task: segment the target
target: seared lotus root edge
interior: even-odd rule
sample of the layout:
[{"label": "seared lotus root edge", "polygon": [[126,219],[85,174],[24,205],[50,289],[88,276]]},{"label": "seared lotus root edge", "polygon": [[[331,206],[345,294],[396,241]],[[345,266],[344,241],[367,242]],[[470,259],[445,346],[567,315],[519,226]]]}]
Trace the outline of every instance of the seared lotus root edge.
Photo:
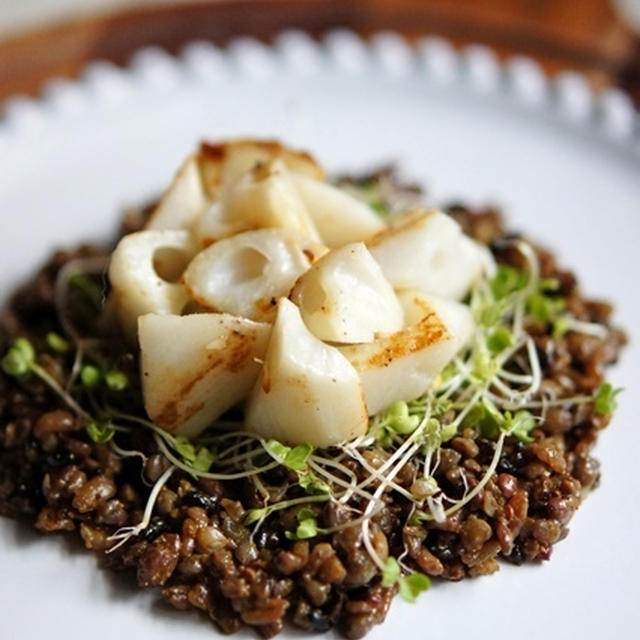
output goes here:
[{"label": "seared lotus root edge", "polygon": [[[41,532],[70,532],[98,555],[103,566],[135,575],[139,587],[160,587],[163,597],[177,610],[201,609],[227,634],[249,624],[266,638],[277,634],[286,622],[320,633],[334,627],[348,638],[360,638],[384,619],[399,582],[383,579],[383,572],[363,543],[357,492],[347,501],[309,500],[298,484],[299,473],[284,464],[273,464],[264,474],[230,480],[198,477],[169,464],[166,443],[151,430],[143,428],[114,433],[103,424],[87,421],[64,402],[40,376],[11,376],[0,373],[0,514],[32,522]],[[603,384],[605,366],[615,362],[626,336],[609,324],[611,306],[582,298],[573,273],[559,269],[552,254],[536,248],[541,278],[558,281],[554,294],[577,321],[602,328],[585,334],[550,322],[528,321],[526,327],[540,362],[542,417],[524,438],[504,437],[496,460],[496,439],[482,427],[484,417],[462,421],[456,435],[441,443],[433,476],[446,494],[459,499],[483,483],[470,500],[445,518],[415,518],[415,505],[402,494],[415,491],[418,461],[410,458],[401,465],[368,522],[368,542],[378,559],[398,558],[404,568],[435,578],[453,581],[497,572],[499,557],[515,564],[550,559],[553,545],[567,536],[569,520],[587,493],[598,485],[599,465],[590,454],[598,434],[610,421],[610,407],[594,400]],[[138,358],[122,348],[123,341],[103,337],[103,328],[89,322],[83,329],[105,340],[98,349],[88,340],[82,349],[92,357],[93,367],[82,367],[82,356],[67,347],[71,340],[57,310],[56,284],[60,271],[76,263],[107,258],[111,249],[87,246],[57,253],[35,278],[16,292],[2,316],[0,350],[4,354],[20,335],[36,346],[36,365],[64,389],[70,376],[83,377],[82,407],[96,401],[92,384],[103,384],[113,411],[145,417],[140,402]],[[446,210],[468,234],[490,248],[498,263],[524,269],[524,260],[494,209],[475,211],[456,205]],[[330,450],[343,468],[340,476],[361,484],[390,457],[388,451],[376,442],[361,450],[361,460]],[[70,305],[77,318],[104,299],[105,278],[99,272],[93,276],[78,275]],[[256,522],[246,515],[263,509],[266,502],[291,504]],[[127,216],[124,234],[141,226],[148,210]],[[458,414],[453,406],[436,417],[441,424],[450,424]],[[355,183],[388,183],[393,179],[386,172]],[[299,530],[305,519],[315,527],[309,536]],[[585,398],[590,401],[559,402],[564,398]],[[151,492],[155,492],[151,513],[147,508]]]}]

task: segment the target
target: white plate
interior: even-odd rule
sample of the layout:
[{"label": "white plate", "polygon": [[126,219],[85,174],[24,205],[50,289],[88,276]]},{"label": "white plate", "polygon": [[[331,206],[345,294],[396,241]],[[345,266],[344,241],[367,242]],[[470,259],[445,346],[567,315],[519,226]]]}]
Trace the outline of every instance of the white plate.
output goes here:
[{"label": "white plate", "polygon": [[[522,229],[557,250],[562,262],[578,270],[585,292],[614,300],[618,322],[635,332],[639,314],[637,279],[640,274],[640,156],[634,134],[638,127],[637,116],[621,94],[611,92],[595,99],[580,76],[565,75],[550,83],[530,60],[517,60],[502,68],[488,50],[473,47],[458,56],[443,41],[427,40],[412,51],[393,34],[382,34],[370,47],[348,32],[337,32],[318,47],[302,34],[287,34],[273,51],[247,40],[239,40],[224,53],[204,44],[190,46],[179,60],[147,50],[124,73],[104,64],[92,65],[79,83],[53,82],[41,102],[13,101],[0,128],[0,189],[1,215],[0,291],[4,296],[20,277],[28,275],[54,245],[69,245],[113,231],[122,205],[143,202],[165,186],[179,162],[198,139],[243,135],[276,137],[313,151],[331,170],[359,170],[396,159],[406,175],[425,184],[436,201],[454,198],[478,204],[492,201],[505,207],[511,227]],[[499,575],[455,584],[439,584],[412,606],[396,600],[385,624],[370,634],[371,640],[395,637],[453,638],[471,635],[496,639],[631,637],[630,624],[638,621],[637,582],[640,571],[637,456],[640,435],[633,407],[640,371],[638,349],[633,343],[612,375],[626,389],[611,428],[603,433],[597,451],[604,472],[601,486],[574,517],[570,538],[556,547],[550,564],[517,568],[503,566]],[[0,523],[0,627],[3,640],[49,638],[112,640],[115,634],[158,640],[212,638],[210,625],[197,616],[173,613],[155,605],[153,596],[123,585],[122,579],[96,569],[93,557],[56,537],[44,538],[5,520]],[[287,637],[309,637],[291,631]]]}]

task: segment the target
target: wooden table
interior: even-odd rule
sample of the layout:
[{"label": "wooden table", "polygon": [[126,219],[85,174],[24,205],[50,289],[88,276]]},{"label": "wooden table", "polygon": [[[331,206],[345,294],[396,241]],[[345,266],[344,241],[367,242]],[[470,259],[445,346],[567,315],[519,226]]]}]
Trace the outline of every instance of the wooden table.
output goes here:
[{"label": "wooden table", "polygon": [[268,42],[284,28],[300,28],[318,36],[329,29],[343,26],[367,35],[386,28],[400,31],[410,39],[427,34],[443,35],[459,45],[474,42],[492,45],[502,57],[518,53],[534,56],[551,73],[565,68],[585,72],[596,87],[619,86],[627,89],[640,104],[640,43],[614,14],[607,0],[224,0],[211,0],[186,5],[157,5],[63,24],[0,42],[0,100],[17,93],[35,94],[46,80],[54,76],[74,76],[90,60],[100,57],[123,65],[137,48],[154,44],[174,52],[191,39],[205,39],[221,45],[237,35],[250,35]]}]

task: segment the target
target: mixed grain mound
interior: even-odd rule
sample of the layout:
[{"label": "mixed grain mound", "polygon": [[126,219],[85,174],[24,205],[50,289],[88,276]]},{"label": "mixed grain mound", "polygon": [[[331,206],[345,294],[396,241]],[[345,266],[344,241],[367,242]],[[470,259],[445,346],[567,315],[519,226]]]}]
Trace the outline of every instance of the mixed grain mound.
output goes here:
[{"label": "mixed grain mound", "polygon": [[[203,610],[226,634],[251,625],[264,637],[275,636],[288,623],[318,633],[335,627],[348,638],[360,638],[384,619],[398,587],[382,587],[380,571],[362,545],[361,530],[356,526],[302,540],[291,540],[285,533],[296,528],[297,508],[283,509],[267,519],[256,533],[244,523],[247,510],[264,507],[264,496],[250,478],[231,481],[200,480],[178,469],[160,490],[149,526],[114,551],[109,537],[123,527],[139,524],[151,489],[169,466],[151,433],[142,428],[117,435],[120,449],[144,454],[124,457],[107,442],[99,443],[87,435],[86,425],[37,377],[15,378],[0,373],[0,514],[21,519],[45,533],[68,532],[101,557],[102,566],[132,574],[141,588],[157,588],[168,603],[179,610]],[[453,581],[497,572],[500,558],[516,564],[550,559],[553,545],[567,536],[569,521],[587,493],[599,483],[599,463],[590,455],[599,431],[608,425],[610,414],[599,412],[593,402],[548,407],[529,444],[508,436],[494,474],[475,498],[442,522],[430,521],[407,524],[412,504],[394,491],[383,494],[385,505],[371,520],[371,541],[379,557],[402,556],[406,565],[434,578]],[[558,292],[575,318],[607,327],[606,338],[569,331],[555,337],[551,324],[529,322],[525,329],[533,337],[542,368],[541,398],[555,399],[594,394],[604,380],[605,366],[615,362],[625,341],[624,333],[609,326],[610,305],[583,298],[573,273],[559,269],[552,254],[537,249],[542,278],[558,278]],[[27,336],[33,345],[42,344],[49,331],[65,335],[55,304],[54,284],[58,270],[75,257],[109,256],[108,249],[84,246],[74,251],[58,252],[33,279],[14,294],[1,319],[0,350],[4,354],[16,336]],[[482,436],[477,425],[469,424],[441,447],[435,478],[448,495],[459,497],[477,484],[492,461],[496,441]],[[447,210],[470,236],[489,246],[498,262],[522,268],[522,257],[514,248],[496,209],[473,211],[457,204]],[[293,471],[281,465],[261,476],[263,486],[273,503],[302,495]],[[356,494],[346,506],[331,501],[311,506],[320,529],[347,524],[359,499]],[[38,364],[63,384],[74,365],[74,354],[39,349]],[[120,340],[107,338],[109,356],[132,381],[139,377],[137,356],[127,351]],[[138,390],[134,384],[113,401],[129,412],[143,414]],[[396,483],[410,492],[417,471],[410,460],[396,477]],[[375,444],[363,453],[370,467],[379,467],[389,454]],[[148,211],[129,215],[123,232],[138,228]],[[342,462],[361,480],[370,473],[354,459]],[[72,301],[81,313],[91,292]],[[384,182],[388,191],[389,173],[366,178]],[[440,416],[443,423],[456,414]],[[103,331],[89,322],[87,329]],[[101,277],[92,282],[101,289]]]}]

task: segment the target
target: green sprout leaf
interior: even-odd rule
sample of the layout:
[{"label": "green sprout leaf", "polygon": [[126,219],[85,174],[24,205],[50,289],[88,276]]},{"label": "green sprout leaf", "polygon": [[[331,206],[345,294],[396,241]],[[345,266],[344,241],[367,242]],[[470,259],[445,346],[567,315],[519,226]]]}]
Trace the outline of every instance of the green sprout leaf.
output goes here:
[{"label": "green sprout leaf", "polygon": [[382,572],[382,578],[381,585],[384,587],[391,587],[400,579],[401,571],[400,566],[395,557],[389,556]]},{"label": "green sprout leaf", "polygon": [[432,402],[432,413],[436,416],[440,416],[444,414],[451,409],[453,405],[452,400],[445,398],[435,398]]},{"label": "green sprout leaf", "polygon": [[617,403],[616,396],[623,390],[620,388],[616,389],[609,383],[603,383],[598,389],[594,397],[594,406],[597,413],[605,415],[609,415],[613,413],[617,407]]},{"label": "green sprout leaf", "polygon": [[533,442],[533,438],[529,435],[536,425],[535,417],[529,411],[520,410],[513,417],[510,412],[505,412],[502,429],[519,440],[527,444]]},{"label": "green sprout leaf", "polygon": [[473,365],[472,374],[478,381],[489,381],[495,376],[498,370],[498,363],[486,350],[480,350],[473,354]]},{"label": "green sprout leaf", "polygon": [[310,519],[315,519],[317,513],[312,509],[308,507],[303,507],[297,511],[296,517],[299,522]]},{"label": "green sprout leaf", "polygon": [[31,343],[27,338],[21,337],[15,340],[13,346],[18,352],[20,352],[27,362],[31,364],[35,362],[36,353],[34,348]]},{"label": "green sprout leaf", "polygon": [[496,355],[510,347],[513,346],[514,342],[513,336],[509,329],[503,326],[495,328],[487,340],[487,346],[492,354]]},{"label": "green sprout leaf", "polygon": [[124,390],[128,387],[129,383],[128,379],[125,373],[121,371],[113,369],[106,372],[104,376],[105,383],[110,390],[116,392],[120,392]]},{"label": "green sprout leaf", "polygon": [[307,460],[313,450],[313,446],[305,443],[292,448],[285,445],[274,439],[270,439],[266,444],[267,448],[276,459],[283,465],[293,470],[302,471],[307,468]]},{"label": "green sprout leaf", "polygon": [[69,286],[75,289],[82,294],[86,301],[98,312],[102,306],[103,293],[100,287],[86,275],[82,273],[77,273],[69,276],[67,282]]},{"label": "green sprout leaf", "polygon": [[497,438],[503,423],[503,416],[491,405],[483,402],[475,405],[468,413],[465,417],[462,424],[463,428],[473,427],[477,427],[482,437],[493,440]]},{"label": "green sprout leaf", "polygon": [[400,434],[406,435],[412,433],[417,427],[420,421],[418,416],[409,414],[409,409],[407,403],[402,401],[396,401],[388,407],[384,417],[385,428]]},{"label": "green sprout leaf", "polygon": [[295,532],[287,531],[284,536],[291,540],[300,540],[309,539],[317,536],[320,531],[317,525],[316,512],[307,507],[303,507],[297,512],[296,516],[298,521],[298,525]]},{"label": "green sprout leaf", "polygon": [[377,215],[384,219],[388,217],[389,213],[389,210],[385,203],[381,199],[370,202],[371,207]]},{"label": "green sprout leaf", "polygon": [[299,476],[298,483],[308,495],[318,495],[331,493],[331,489],[329,485],[312,472],[309,470]]},{"label": "green sprout leaf", "polygon": [[414,573],[399,579],[399,592],[401,597],[406,601],[411,603],[415,602],[419,594],[429,589],[431,585],[430,579],[425,575],[421,573]]},{"label": "green sprout leaf", "polygon": [[454,438],[457,434],[458,429],[456,425],[452,423],[445,425],[441,428],[440,436],[442,443],[447,442]]},{"label": "green sprout leaf", "polygon": [[16,339],[1,361],[2,370],[8,375],[14,377],[22,377],[29,374],[35,362],[36,353],[30,342],[26,338],[22,337]]},{"label": "green sprout leaf", "polygon": [[208,472],[211,466],[215,460],[215,456],[213,452],[209,449],[205,447],[200,447],[197,452],[195,457],[191,465],[195,470],[202,472]]},{"label": "green sprout leaf", "polygon": [[53,332],[48,332],[45,338],[45,341],[48,348],[52,351],[58,353],[66,353],[69,349],[70,346],[67,340],[57,333]]},{"label": "green sprout leaf", "polygon": [[99,369],[95,366],[91,365],[85,365],[81,368],[80,375],[80,379],[82,384],[85,388],[90,389],[94,388],[100,383],[101,377],[101,373]]},{"label": "green sprout leaf", "polygon": [[6,374],[13,377],[21,377],[29,373],[30,367],[28,363],[18,351],[12,348],[5,355],[2,360],[1,364],[3,372]]},{"label": "green sprout leaf", "polygon": [[115,431],[108,422],[103,422],[91,421],[86,426],[86,430],[89,437],[95,442],[101,444],[105,444],[112,440],[115,434]]},{"label": "green sprout leaf", "polygon": [[477,316],[477,321],[482,325],[486,327],[492,327],[499,324],[506,307],[500,302],[496,303],[485,303],[476,314]]},{"label": "green sprout leaf", "polygon": [[434,451],[439,448],[442,441],[440,424],[438,420],[434,418],[430,418],[425,427],[423,436],[426,449]]},{"label": "green sprout leaf", "polygon": [[449,362],[441,372],[440,375],[441,380],[443,383],[453,378],[457,373],[457,368],[454,362]]},{"label": "green sprout leaf", "polygon": [[426,513],[422,510],[416,509],[410,516],[407,521],[407,524],[413,526],[417,526],[423,523],[428,517]]},{"label": "green sprout leaf", "polygon": [[539,281],[538,285],[538,289],[543,292],[549,291],[554,292],[558,291],[560,288],[560,282],[557,278],[553,277],[543,278]]},{"label": "green sprout leaf", "polygon": [[498,300],[502,299],[515,292],[521,290],[527,285],[528,277],[526,273],[507,265],[499,264],[496,273],[490,283],[490,287],[494,297]]},{"label": "green sprout leaf", "polygon": [[255,509],[251,509],[246,512],[244,519],[244,525],[248,526],[260,520],[269,515],[269,508],[257,508]]},{"label": "green sprout leaf", "polygon": [[270,439],[266,444],[268,450],[281,462],[283,462],[287,455],[291,450],[291,448],[285,445],[274,439]]},{"label": "green sprout leaf", "polygon": [[485,415],[485,409],[483,404],[479,403],[474,405],[467,413],[462,422],[462,428],[472,428],[479,424]]},{"label": "green sprout leaf", "polygon": [[188,439],[180,436],[174,438],[172,443],[175,451],[180,455],[183,460],[191,465],[194,463],[197,454],[194,446]]},{"label": "green sprout leaf", "polygon": [[565,317],[561,316],[556,318],[553,324],[553,329],[552,334],[553,338],[560,338],[566,334],[570,329],[571,326],[569,320]]},{"label": "green sprout leaf", "polygon": [[531,318],[536,322],[547,324],[553,322],[561,311],[565,309],[565,300],[562,298],[548,296],[541,292],[537,292],[529,296],[526,302],[527,311]]},{"label": "green sprout leaf", "polygon": [[284,461],[284,465],[292,470],[301,471],[307,468],[307,461],[313,450],[313,446],[309,444],[305,443],[304,444],[298,445],[290,450],[285,457]]}]

